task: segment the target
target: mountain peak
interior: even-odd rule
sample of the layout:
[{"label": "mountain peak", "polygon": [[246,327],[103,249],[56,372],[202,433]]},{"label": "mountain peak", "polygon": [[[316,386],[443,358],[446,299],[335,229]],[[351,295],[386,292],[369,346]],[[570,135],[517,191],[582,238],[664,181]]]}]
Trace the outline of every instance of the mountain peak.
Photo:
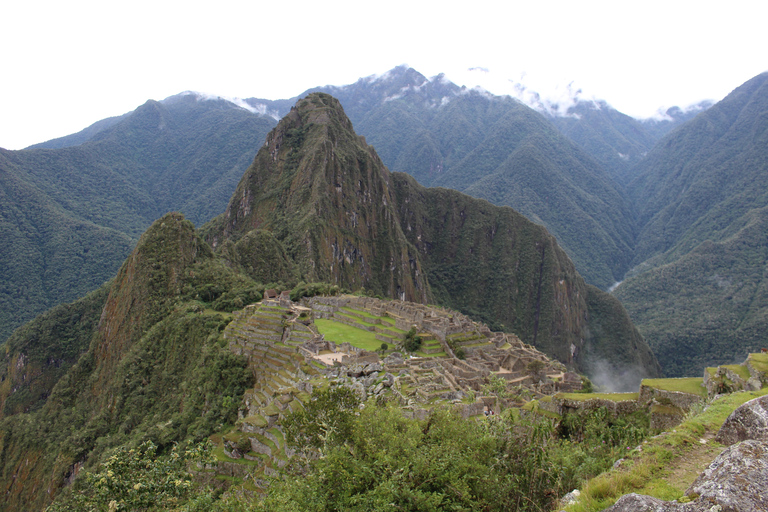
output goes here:
[{"label": "mountain peak", "polygon": [[[356,134],[339,101],[326,93],[312,93],[298,102],[270,134],[240,183],[224,215],[216,220],[209,239],[214,246],[230,241],[235,243],[255,229],[267,229],[294,259],[301,279],[308,281],[324,281],[353,289],[366,288],[379,294],[422,302],[427,299],[427,286],[414,249],[408,244],[397,220],[389,172],[371,147]],[[382,273],[381,268],[392,268],[392,272]],[[248,255],[237,255],[241,261]]]}]

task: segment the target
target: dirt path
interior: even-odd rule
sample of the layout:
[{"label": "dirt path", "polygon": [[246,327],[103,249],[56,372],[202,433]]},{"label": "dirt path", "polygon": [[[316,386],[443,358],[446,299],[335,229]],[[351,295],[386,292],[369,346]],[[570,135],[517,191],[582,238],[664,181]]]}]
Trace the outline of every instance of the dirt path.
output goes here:
[{"label": "dirt path", "polygon": [[708,432],[700,440],[698,444],[685,452],[686,453],[669,462],[670,471],[664,478],[669,484],[681,491],[681,495],[708,466],[723,449],[719,444],[713,442],[714,438],[714,433]]}]

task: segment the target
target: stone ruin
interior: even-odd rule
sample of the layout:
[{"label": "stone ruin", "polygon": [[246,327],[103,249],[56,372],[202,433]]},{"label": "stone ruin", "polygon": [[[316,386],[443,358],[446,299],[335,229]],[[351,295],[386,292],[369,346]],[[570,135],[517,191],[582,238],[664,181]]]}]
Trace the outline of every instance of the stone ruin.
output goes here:
[{"label": "stone ruin", "polygon": [[[503,378],[509,390],[525,390],[525,397],[535,397],[550,393],[580,389],[580,377],[568,373],[561,363],[553,361],[512,334],[497,333],[457,312],[408,302],[348,296],[304,299],[300,304],[293,303],[285,292],[267,290],[261,303],[248,306],[236,312],[223,333],[234,353],[247,356],[256,378],[255,386],[245,392],[239,415],[239,430],[223,437],[225,454],[234,459],[263,460],[263,464],[253,477],[255,485],[260,486],[286,463],[292,452],[286,444],[279,420],[287,414],[301,410],[315,388],[331,384],[351,387],[362,400],[373,398],[398,401],[406,415],[420,418],[428,416],[431,407],[441,403],[455,408],[465,418],[507,405],[515,405],[515,399],[506,398],[502,404],[497,396],[482,396],[492,376]],[[373,332],[376,338],[396,350],[385,355],[324,339],[313,323],[318,318],[329,319]],[[418,357],[406,354],[402,348],[404,333],[414,327],[424,341]],[[234,474],[240,471],[236,462],[221,462],[217,471]],[[526,369],[532,361],[538,361],[541,370],[534,375]],[[464,359],[457,357],[456,352],[463,352]],[[251,449],[242,452],[245,444]]]}]

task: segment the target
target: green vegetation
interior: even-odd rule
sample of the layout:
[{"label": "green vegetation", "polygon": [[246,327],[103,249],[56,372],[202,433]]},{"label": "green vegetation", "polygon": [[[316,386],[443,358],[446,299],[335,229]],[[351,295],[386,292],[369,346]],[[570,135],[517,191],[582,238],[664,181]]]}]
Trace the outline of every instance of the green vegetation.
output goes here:
[{"label": "green vegetation", "polygon": [[316,319],[314,322],[319,332],[324,335],[325,339],[339,344],[347,342],[355,347],[371,351],[375,351],[380,348],[381,342],[376,339],[374,332],[350,326],[331,320]]},{"label": "green vegetation", "polygon": [[705,367],[742,362],[747,354],[762,349],[766,327],[765,300],[754,300],[763,296],[764,270],[768,259],[764,236],[768,222],[768,199],[764,186],[768,165],[765,150],[768,104],[768,75],[762,74],[748,81],[711,108],[663,139],[632,172],[636,177],[628,187],[629,196],[638,209],[640,226],[634,263],[641,272],[628,278],[616,291],[659,359],[665,362],[664,372],[668,376],[701,375]]},{"label": "green vegetation", "polygon": [[481,421],[466,421],[446,409],[435,409],[429,419],[422,421],[407,419],[397,407],[368,403],[358,415],[348,413],[348,435],[323,444],[324,457],[311,461],[308,472],[292,473],[273,482],[263,502],[253,504],[249,510],[290,510],[291,504],[300,503],[309,510],[378,510],[389,504],[407,510],[547,510],[555,498],[608,467],[616,457],[623,455],[627,446],[640,443],[647,432],[647,418],[612,419],[601,410],[565,418],[560,427],[549,418],[520,416],[513,409]]},{"label": "green vegetation", "polygon": [[189,471],[191,465],[200,465],[212,462],[210,443],[203,443],[182,449],[176,444],[166,456],[158,456],[156,446],[150,441],[142,443],[138,448],[120,448],[106,460],[98,472],[85,474],[78,479],[74,489],[70,489],[65,496],[46,509],[49,512],[77,512],[85,510],[168,510],[187,500],[192,493],[194,484]]},{"label": "green vegetation", "polygon": [[642,380],[642,385],[657,389],[669,391],[676,391],[688,393],[700,396],[707,399],[707,391],[703,384],[703,378],[691,377],[689,378],[648,379]]},{"label": "green vegetation", "polygon": [[639,393],[557,393],[555,397],[565,399],[583,401],[593,399],[608,400],[617,402],[622,401],[635,401],[639,398]]},{"label": "green vegetation", "polygon": [[422,344],[422,337],[417,334],[417,330],[414,328],[412,328],[406,333],[403,345],[405,349],[410,352],[417,352],[421,348]]},{"label": "green vegetation", "polygon": [[758,371],[762,372],[768,376],[768,353],[751,353],[748,357],[749,364],[754,367]]},{"label": "green vegetation", "polygon": [[[73,338],[72,354],[77,354],[77,340],[88,339],[84,352],[66,373],[54,382],[44,403],[34,412],[12,414],[0,423],[4,441],[0,449],[4,463],[0,475],[8,490],[4,504],[11,509],[41,509],[61,487],[75,462],[84,465],[83,470],[92,471],[118,447],[135,447],[150,440],[164,456],[175,443],[186,439],[201,440],[235,420],[244,390],[252,384],[253,376],[244,357],[234,355],[221,335],[230,315],[206,309],[204,301],[183,298],[186,293],[195,298],[196,272],[218,274],[225,293],[249,282],[225,270],[195,233],[193,226],[178,215],[168,215],[157,221],[142,237],[134,253],[109,287],[109,296],[103,304],[105,291],[94,294],[68,308],[59,308],[52,317],[42,317],[28,327],[32,333],[69,333]],[[21,468],[25,468],[25,479],[11,478]],[[32,491],[43,487],[52,489],[51,494]],[[20,339],[18,348],[30,342]],[[12,394],[5,404],[14,403]]]},{"label": "green vegetation", "polygon": [[[670,500],[680,498],[685,490],[717,454],[719,445],[710,440],[709,444],[713,445],[714,449],[703,446],[700,440],[707,434],[712,435],[717,431],[728,416],[735,408],[749,400],[768,393],[768,387],[758,392],[741,392],[722,397],[714,401],[702,412],[691,417],[671,431],[643,443],[642,450],[634,450],[627,453],[627,460],[619,467],[590,480],[582,490],[578,503],[566,508],[566,512],[596,512],[604,509],[613,504],[621,496],[631,492],[650,495],[661,499]],[[675,471],[698,450],[707,449],[710,456],[701,459],[698,465],[687,465],[687,472],[683,474]]]},{"label": "green vegetation", "polygon": [[[459,94],[460,88],[455,84],[431,82],[415,70],[399,66],[389,72],[385,83],[377,83],[375,89],[365,82],[327,91],[337,96],[358,132],[364,135],[390,170],[409,173],[422,185],[428,187],[449,187],[502,206],[508,206],[543,225],[555,236],[588,281],[604,289],[621,279],[631,259],[633,219],[622,194],[607,172],[593,159],[562,135],[542,116],[508,97],[491,98],[469,91]],[[444,97],[452,98],[447,104],[440,104]]]},{"label": "green vegetation", "polygon": [[253,158],[254,148],[261,146],[268,131],[276,123],[271,117],[255,115],[237,107],[223,108],[216,102],[198,101],[193,95],[162,102],[150,101],[130,113],[70,141],[52,141],[42,149],[15,151],[0,150],[0,236],[5,247],[0,253],[0,266],[3,270],[3,283],[0,287],[0,343],[15,329],[51,307],[78,299],[112,278],[135,244],[140,234],[155,220],[170,211],[181,211],[199,225],[224,210],[234,187]]}]

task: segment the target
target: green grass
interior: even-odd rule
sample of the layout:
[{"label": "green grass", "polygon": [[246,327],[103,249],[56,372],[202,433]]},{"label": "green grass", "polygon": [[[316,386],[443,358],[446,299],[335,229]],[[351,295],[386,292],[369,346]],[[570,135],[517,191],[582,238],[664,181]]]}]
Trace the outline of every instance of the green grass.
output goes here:
[{"label": "green grass", "polygon": [[639,393],[636,392],[632,393],[556,393],[555,398],[583,401],[591,399],[595,399],[608,400],[616,402],[621,401],[636,401],[639,397]]},{"label": "green grass", "polygon": [[768,353],[751,353],[748,357],[749,362],[755,370],[759,371],[768,375]]},{"label": "green grass", "polygon": [[747,367],[739,364],[734,364],[732,365],[723,365],[722,367],[727,369],[738,375],[746,382],[751,376]]},{"label": "green grass", "polygon": [[688,393],[700,396],[707,399],[707,391],[703,384],[703,378],[693,377],[691,378],[673,378],[651,379],[643,379],[642,384],[652,388],[667,391],[675,391]]},{"label": "green grass", "polygon": [[446,352],[442,351],[441,352],[428,354],[418,351],[414,353],[416,356],[421,357],[429,358],[430,357],[434,358],[435,357],[447,357],[447,356]]},{"label": "green grass", "polygon": [[381,318],[381,317],[376,316],[368,312],[348,307],[342,307],[341,310],[353,313],[364,316],[365,317],[371,319],[375,319],[377,320]]},{"label": "green grass", "polygon": [[354,346],[365,350],[374,351],[378,350],[381,346],[382,342],[376,339],[375,333],[330,320],[322,319],[317,319],[315,324],[319,332],[324,335],[325,339],[339,344],[347,342]]},{"label": "green grass", "polygon": [[620,467],[604,473],[589,481],[582,490],[581,496],[576,504],[564,509],[568,512],[598,512],[612,505],[620,497],[631,492],[647,495],[670,501],[681,497],[688,485],[699,473],[699,469],[692,469],[690,474],[682,477],[679,473],[675,475],[675,481],[670,480],[673,471],[678,466],[674,461],[685,461],[688,454],[700,446],[699,441],[706,433],[714,434],[732,411],[742,404],[754,398],[768,394],[768,388],[755,392],[740,392],[722,397],[712,402],[708,408],[701,413],[691,417],[673,430],[649,440],[643,446],[642,451],[632,451]]}]

